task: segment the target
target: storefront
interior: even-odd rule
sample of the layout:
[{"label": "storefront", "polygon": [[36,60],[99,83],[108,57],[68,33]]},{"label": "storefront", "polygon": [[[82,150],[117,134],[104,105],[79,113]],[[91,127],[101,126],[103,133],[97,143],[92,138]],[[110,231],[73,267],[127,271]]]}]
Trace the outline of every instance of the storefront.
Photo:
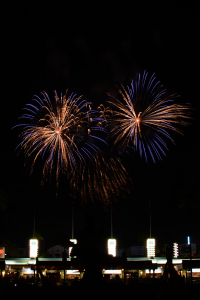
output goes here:
[{"label": "storefront", "polygon": [[[41,281],[45,277],[55,284],[62,284],[66,281],[69,285],[75,278],[79,280],[83,278],[86,267],[84,260],[81,261],[75,258],[73,259],[68,258],[64,261],[63,258],[39,258],[35,259],[25,258],[5,259],[1,258],[0,261],[1,278],[8,276],[14,278],[19,277],[34,283]],[[114,258],[112,257],[101,263],[100,266],[102,274],[107,281],[111,281],[116,278],[118,278],[125,283],[136,280],[140,280],[147,277],[154,278],[159,278],[164,274],[165,266],[167,262],[166,258],[159,258],[149,259],[145,257],[137,258],[130,258],[124,259],[118,257]],[[193,280],[200,281],[200,260],[196,259],[192,260],[186,259],[173,259],[172,262],[173,268],[177,271],[178,275],[184,276],[188,280],[192,276]],[[190,272],[192,267],[192,273]]]}]

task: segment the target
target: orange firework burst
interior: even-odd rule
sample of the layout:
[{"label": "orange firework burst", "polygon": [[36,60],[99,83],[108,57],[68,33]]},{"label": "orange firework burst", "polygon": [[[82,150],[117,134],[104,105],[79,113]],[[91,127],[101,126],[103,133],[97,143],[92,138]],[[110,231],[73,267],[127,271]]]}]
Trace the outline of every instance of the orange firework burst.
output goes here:
[{"label": "orange firework burst", "polygon": [[120,145],[120,151],[123,153],[129,146],[139,151],[141,158],[144,154],[147,162],[147,157],[150,153],[150,156],[155,163],[155,157],[161,160],[162,154],[166,155],[164,150],[168,150],[165,140],[165,138],[169,139],[172,143],[174,141],[170,134],[170,131],[174,131],[179,133],[183,133],[178,127],[178,125],[188,125],[187,119],[190,118],[190,110],[188,105],[178,104],[173,99],[174,95],[164,98],[165,91],[153,75],[147,80],[148,76],[148,72],[144,72],[143,76],[139,75],[135,82],[132,81],[131,87],[126,90],[123,85],[119,92],[122,97],[122,101],[115,97],[109,94],[114,100],[108,102],[114,106],[112,117],[108,120],[108,124],[115,124],[109,133],[107,137],[113,141],[113,147]]},{"label": "orange firework burst", "polygon": [[87,130],[88,120],[91,119],[90,112],[90,104],[80,96],[78,98],[74,93],[67,97],[67,93],[61,98],[58,97],[56,91],[55,92],[54,100],[52,103],[46,92],[41,93],[43,98],[35,96],[33,100],[33,104],[27,104],[25,108],[26,113],[20,117],[27,122],[24,124],[19,124],[25,128],[21,134],[22,142],[17,146],[21,146],[24,150],[26,158],[32,155],[36,155],[33,160],[31,171],[32,171],[35,163],[39,156],[45,157],[45,160],[43,168],[43,178],[46,178],[49,172],[50,176],[54,167],[56,170],[56,178],[58,182],[59,172],[70,174],[72,174],[77,164],[83,161],[82,153],[84,153],[88,156],[91,155],[90,150],[94,150],[95,146],[87,142],[84,142],[83,136],[87,134]]}]

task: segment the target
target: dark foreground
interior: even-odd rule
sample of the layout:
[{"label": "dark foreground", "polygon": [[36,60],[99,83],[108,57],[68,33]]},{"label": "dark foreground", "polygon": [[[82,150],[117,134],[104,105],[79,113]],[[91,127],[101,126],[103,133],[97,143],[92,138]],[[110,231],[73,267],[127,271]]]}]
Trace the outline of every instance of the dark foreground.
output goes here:
[{"label": "dark foreground", "polygon": [[141,283],[125,286],[122,284],[115,285],[103,284],[83,284],[79,283],[75,285],[70,287],[66,286],[50,286],[21,285],[13,286],[15,285],[0,286],[0,299],[38,299],[43,298],[49,300],[58,298],[68,299],[72,299],[76,300],[81,299],[87,300],[88,299],[105,299],[107,300],[116,299],[168,299],[172,300],[179,299],[198,299],[200,295],[200,284],[185,284],[179,285],[167,283],[150,283]]}]

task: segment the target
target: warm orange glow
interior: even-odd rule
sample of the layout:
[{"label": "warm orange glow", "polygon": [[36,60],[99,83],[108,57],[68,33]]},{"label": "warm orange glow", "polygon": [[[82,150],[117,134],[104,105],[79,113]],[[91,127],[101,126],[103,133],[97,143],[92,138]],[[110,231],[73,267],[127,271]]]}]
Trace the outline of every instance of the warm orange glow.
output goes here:
[{"label": "warm orange glow", "polygon": [[136,118],[136,122],[139,123],[140,122],[140,118]]}]

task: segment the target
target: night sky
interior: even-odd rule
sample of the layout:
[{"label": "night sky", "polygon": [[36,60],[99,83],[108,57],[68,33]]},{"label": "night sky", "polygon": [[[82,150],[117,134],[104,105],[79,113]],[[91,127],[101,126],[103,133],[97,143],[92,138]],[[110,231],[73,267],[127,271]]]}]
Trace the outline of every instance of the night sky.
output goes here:
[{"label": "night sky", "polygon": [[[176,145],[169,144],[169,151],[162,161],[155,163],[147,163],[137,155],[125,155],[123,161],[132,180],[131,192],[128,197],[119,199],[114,205],[115,213],[113,217],[113,231],[120,247],[124,247],[141,244],[141,237],[149,236],[149,201],[151,202],[152,224],[152,236],[156,237],[158,246],[173,242],[186,243],[189,227],[189,219],[181,205],[189,201],[191,209],[191,240],[200,246],[199,228],[200,224],[199,211],[199,153],[200,149],[199,134],[199,47],[200,25],[197,7],[172,1],[165,5],[156,0],[153,5],[148,1],[122,1],[118,2],[104,1],[58,1],[54,4],[27,1],[23,4],[1,1],[0,9],[1,35],[1,145],[0,154],[1,194],[4,199],[6,194],[8,200],[7,207],[0,211],[0,242],[9,239],[20,247],[25,247],[33,232],[33,222],[34,202],[36,206],[36,231],[44,237],[44,249],[57,244],[63,245],[71,236],[71,201],[68,183],[63,177],[57,198],[54,183],[41,186],[41,169],[38,164],[30,177],[31,160],[25,167],[23,151],[18,156],[15,149],[19,142],[20,129],[10,130],[13,126],[19,123],[18,118],[22,113],[22,109],[31,99],[33,95],[46,91],[52,98],[54,89],[65,94],[66,89],[78,95],[82,95],[96,107],[107,99],[106,92],[112,92],[117,84],[127,85],[138,71],[155,72],[156,76],[169,91],[181,95],[181,103],[190,103],[193,110],[193,119],[190,127],[184,128],[184,136],[175,136]],[[91,214],[94,219],[95,227],[104,231],[106,236],[110,237],[110,211],[106,211],[103,203],[97,202],[81,205],[81,201],[76,201],[75,234],[84,227],[86,213]]]}]

